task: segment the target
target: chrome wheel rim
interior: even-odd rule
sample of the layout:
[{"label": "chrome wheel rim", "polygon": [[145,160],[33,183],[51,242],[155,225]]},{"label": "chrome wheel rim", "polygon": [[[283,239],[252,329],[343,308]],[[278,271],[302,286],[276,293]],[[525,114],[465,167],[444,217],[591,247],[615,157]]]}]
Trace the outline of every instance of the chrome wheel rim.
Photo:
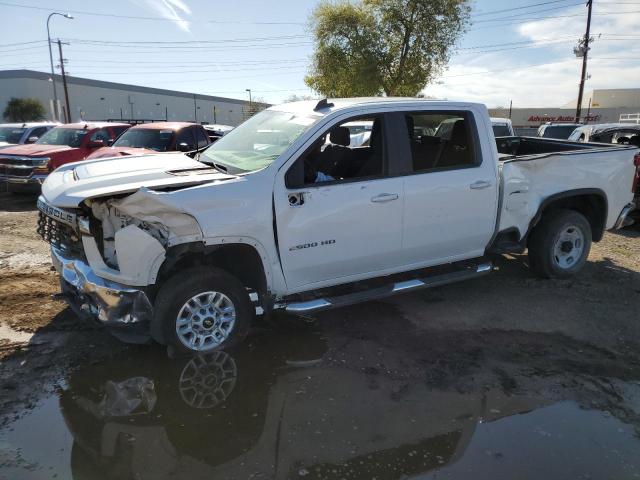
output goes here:
[{"label": "chrome wheel rim", "polygon": [[234,389],[237,377],[237,367],[233,358],[223,351],[218,351],[196,356],[187,363],[182,372],[179,381],[179,390],[184,403],[193,408],[212,408],[225,401]]},{"label": "chrome wheel rim", "polygon": [[181,343],[190,350],[202,352],[218,347],[226,340],[233,330],[236,319],[236,309],[230,298],[221,292],[207,291],[195,295],[186,301],[179,311],[176,321],[176,334]]},{"label": "chrome wheel rim", "polygon": [[556,239],[553,251],[553,256],[555,264],[562,269],[569,269],[575,266],[580,260],[584,251],[585,245],[585,238],[582,230],[574,225],[569,225],[564,227]]}]

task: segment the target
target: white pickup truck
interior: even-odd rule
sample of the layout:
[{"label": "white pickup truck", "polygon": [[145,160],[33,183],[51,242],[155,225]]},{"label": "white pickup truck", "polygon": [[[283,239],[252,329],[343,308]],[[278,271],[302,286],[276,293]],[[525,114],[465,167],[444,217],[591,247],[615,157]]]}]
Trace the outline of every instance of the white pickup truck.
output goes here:
[{"label": "white pickup truck", "polygon": [[[64,165],[48,176],[39,199],[39,232],[51,245],[53,264],[61,276],[62,292],[77,313],[94,318],[131,342],[150,338],[186,351],[209,351],[241,341],[256,313],[280,310],[302,314],[479,276],[491,272],[490,254],[528,251],[532,270],[543,277],[564,277],[577,273],[585,263],[592,241],[599,241],[606,230],[622,227],[633,204],[640,163],[638,148],[521,137],[494,137],[486,106],[470,103],[411,99],[375,98],[293,103],[272,107],[254,116],[207,149],[197,161],[170,154],[95,160]],[[347,123],[372,122],[371,136],[363,146],[351,147]]]}]

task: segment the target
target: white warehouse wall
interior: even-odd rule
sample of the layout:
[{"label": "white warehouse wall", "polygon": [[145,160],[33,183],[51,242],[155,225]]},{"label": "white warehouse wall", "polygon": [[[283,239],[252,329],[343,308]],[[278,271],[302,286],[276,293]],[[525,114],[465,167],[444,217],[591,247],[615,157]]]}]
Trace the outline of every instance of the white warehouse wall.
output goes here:
[{"label": "white warehouse wall", "polygon": [[[249,105],[248,101],[151,88],[73,77],[67,77],[72,121],[84,120],[104,120],[108,119],[139,120],[143,119],[164,120],[167,113],[169,121],[196,121],[200,123],[217,123],[235,126],[242,122]],[[26,70],[0,71],[0,114],[11,97],[23,98],[30,97],[39,99],[48,111],[48,118],[52,119],[53,92],[49,73]],[[57,94],[61,107],[64,103],[64,92],[61,77],[56,75]]]}]

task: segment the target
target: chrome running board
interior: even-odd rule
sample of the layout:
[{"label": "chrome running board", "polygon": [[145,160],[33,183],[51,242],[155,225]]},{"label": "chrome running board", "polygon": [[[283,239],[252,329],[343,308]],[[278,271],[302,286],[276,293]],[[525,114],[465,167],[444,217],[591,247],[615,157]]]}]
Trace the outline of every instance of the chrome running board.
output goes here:
[{"label": "chrome running board", "polygon": [[488,262],[462,270],[428,277],[397,282],[368,290],[331,297],[314,299],[308,301],[289,303],[276,304],[275,309],[283,309],[288,313],[304,315],[310,313],[349,305],[422,289],[435,287],[482,276],[491,272],[492,264]]}]

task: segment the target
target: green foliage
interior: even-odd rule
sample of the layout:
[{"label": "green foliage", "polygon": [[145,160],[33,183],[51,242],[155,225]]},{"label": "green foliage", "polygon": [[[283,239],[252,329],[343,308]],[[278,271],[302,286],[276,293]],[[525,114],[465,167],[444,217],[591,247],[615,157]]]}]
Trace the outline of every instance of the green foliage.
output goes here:
[{"label": "green foliage", "polygon": [[311,71],[304,81],[309,87],[326,96],[334,97],[372,96],[385,94],[389,96],[416,96],[447,64],[456,41],[465,30],[469,22],[469,0],[362,0],[358,3],[341,0],[335,2],[325,1],[318,6],[310,18],[316,44]]},{"label": "green foliage", "polygon": [[44,119],[46,114],[45,108],[39,100],[35,98],[11,98],[6,107],[3,113],[5,119],[11,122],[23,122],[36,121]]}]

